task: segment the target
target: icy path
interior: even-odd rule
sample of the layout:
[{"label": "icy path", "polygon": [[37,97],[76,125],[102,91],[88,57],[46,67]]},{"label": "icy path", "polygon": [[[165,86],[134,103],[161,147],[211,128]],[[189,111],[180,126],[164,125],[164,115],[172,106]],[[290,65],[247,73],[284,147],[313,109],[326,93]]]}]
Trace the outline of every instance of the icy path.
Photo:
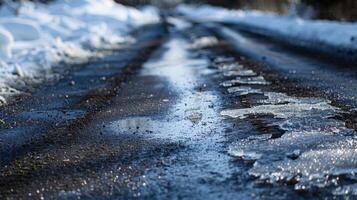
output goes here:
[{"label": "icy path", "polygon": [[291,90],[287,89],[291,80],[266,71],[259,64],[236,53],[227,41],[220,40],[206,27],[172,17],[167,19],[171,25],[167,27],[159,26],[148,27],[141,32],[138,43],[104,59],[73,72],[57,83],[44,86],[34,94],[0,112],[2,118],[0,140],[0,198],[24,199],[28,198],[93,199],[236,199],[299,199],[353,197],[356,193],[355,182],[355,132],[345,115],[350,114],[335,105],[315,91],[308,93],[306,89],[295,82]]}]

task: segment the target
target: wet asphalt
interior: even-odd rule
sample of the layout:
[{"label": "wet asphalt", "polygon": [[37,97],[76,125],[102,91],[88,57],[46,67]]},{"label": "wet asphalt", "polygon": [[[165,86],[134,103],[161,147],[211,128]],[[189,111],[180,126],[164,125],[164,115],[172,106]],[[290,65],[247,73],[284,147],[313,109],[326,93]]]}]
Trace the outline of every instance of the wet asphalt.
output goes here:
[{"label": "wet asphalt", "polygon": [[[259,87],[266,90],[286,93],[293,96],[318,97],[331,99],[336,104],[347,110],[353,108],[354,96],[345,96],[354,88],[345,86],[338,94],[331,84],[316,85],[316,76],[308,76],[312,69],[305,70],[298,66],[289,65],[288,69],[278,69],[274,66],[282,66],[277,54],[283,52],[282,45],[277,44],[264,50],[259,49],[259,56],[239,49],[233,44],[232,39],[204,25],[192,24],[188,28],[178,22],[145,27],[135,34],[136,44],[109,52],[105,58],[60,72],[59,78],[35,87],[28,94],[16,98],[0,111],[1,126],[0,131],[0,199],[306,199],[310,198],[323,199],[335,198],[324,189],[316,191],[294,191],[294,183],[270,184],[257,180],[246,172],[253,166],[252,162],[230,156],[227,152],[232,143],[250,136],[270,134],[277,138],[285,133],[276,126],[272,125],[276,119],[270,116],[251,117],[245,120],[226,118],[220,115],[221,111],[227,108],[250,108],[261,96],[251,95],[239,96],[228,93],[221,83],[230,79],[219,71],[217,66],[228,61],[238,62],[262,76],[273,84]],[[339,117],[353,128],[355,119],[353,114],[346,114]],[[219,39],[212,43],[196,43],[199,39],[215,36]],[[323,70],[322,79],[328,82],[328,77],[335,71]],[[309,56],[298,54],[309,61],[301,61],[305,67],[312,66]],[[342,75],[336,77],[337,85],[345,81]],[[264,47],[237,45],[250,50]],[[327,63],[321,58],[316,58],[315,63]],[[265,46],[268,40],[253,43]],[[282,57],[290,58],[291,53],[287,53]],[[269,51],[280,49],[275,55]],[[337,70],[332,65],[327,68]],[[354,86],[354,77],[350,85]],[[336,98],[336,94],[345,98]],[[302,75],[303,79],[295,76]]]}]

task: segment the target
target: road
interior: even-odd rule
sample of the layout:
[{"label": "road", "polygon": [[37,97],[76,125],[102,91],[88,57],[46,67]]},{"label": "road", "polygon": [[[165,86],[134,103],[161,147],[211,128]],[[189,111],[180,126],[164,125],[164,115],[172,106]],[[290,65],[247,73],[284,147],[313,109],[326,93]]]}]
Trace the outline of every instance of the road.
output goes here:
[{"label": "road", "polygon": [[354,63],[345,61],[336,61],[319,54],[294,47],[241,30],[237,27],[217,24],[206,24],[194,23],[178,18],[168,17],[166,23],[144,27],[133,35],[136,39],[135,44],[107,53],[107,57],[84,65],[72,67],[59,72],[59,78],[34,87],[25,95],[20,96],[0,111],[1,126],[0,133],[0,199],[309,199],[352,198],[357,194],[356,177],[357,156],[355,131],[356,111],[355,90],[357,86]]}]

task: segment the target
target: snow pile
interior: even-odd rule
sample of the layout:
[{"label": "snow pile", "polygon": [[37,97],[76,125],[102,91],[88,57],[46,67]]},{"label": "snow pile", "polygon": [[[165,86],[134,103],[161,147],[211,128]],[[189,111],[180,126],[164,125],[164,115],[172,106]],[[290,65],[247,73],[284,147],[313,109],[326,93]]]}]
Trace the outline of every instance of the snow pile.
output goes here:
[{"label": "snow pile", "polygon": [[321,44],[336,47],[340,49],[348,49],[357,50],[357,23],[350,23],[329,21],[317,20],[306,20],[298,18],[294,18],[287,16],[281,16],[271,13],[257,11],[233,10],[209,6],[203,6],[197,7],[185,5],[181,5],[177,9],[180,13],[196,21],[209,22],[222,22],[238,24],[253,31],[270,35],[292,39],[297,39],[301,42],[312,42],[315,44]]},{"label": "snow pile", "polygon": [[[54,66],[60,63],[73,63],[84,62],[93,57],[99,56],[97,49],[105,49],[118,47],[121,43],[129,41],[128,33],[134,29],[144,24],[155,23],[160,20],[156,9],[149,7],[140,10],[118,4],[111,0],[78,0],[74,1],[66,0],[58,0],[49,4],[43,4],[28,2],[22,4],[6,5],[0,8],[0,94],[1,98],[0,105],[5,103],[4,97],[18,92],[10,87],[13,85],[19,86],[24,78],[31,81],[39,81],[49,75]],[[16,13],[14,7],[19,7]]]}]

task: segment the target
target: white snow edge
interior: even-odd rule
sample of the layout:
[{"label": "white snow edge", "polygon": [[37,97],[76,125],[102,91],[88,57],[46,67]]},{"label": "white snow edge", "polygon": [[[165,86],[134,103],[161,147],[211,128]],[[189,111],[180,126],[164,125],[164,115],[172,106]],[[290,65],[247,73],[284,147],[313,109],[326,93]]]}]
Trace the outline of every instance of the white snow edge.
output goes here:
[{"label": "white snow edge", "polygon": [[290,39],[297,39],[306,42],[311,42],[315,44],[321,44],[342,49],[357,50],[357,23],[320,20],[308,20],[304,19],[278,15],[273,13],[250,10],[233,10],[205,5],[201,6],[185,5],[181,5],[176,8],[178,12],[195,21],[204,22],[210,22],[229,23],[236,24],[254,29],[258,32],[264,32],[270,35],[277,35],[278,37],[282,37]]}]

